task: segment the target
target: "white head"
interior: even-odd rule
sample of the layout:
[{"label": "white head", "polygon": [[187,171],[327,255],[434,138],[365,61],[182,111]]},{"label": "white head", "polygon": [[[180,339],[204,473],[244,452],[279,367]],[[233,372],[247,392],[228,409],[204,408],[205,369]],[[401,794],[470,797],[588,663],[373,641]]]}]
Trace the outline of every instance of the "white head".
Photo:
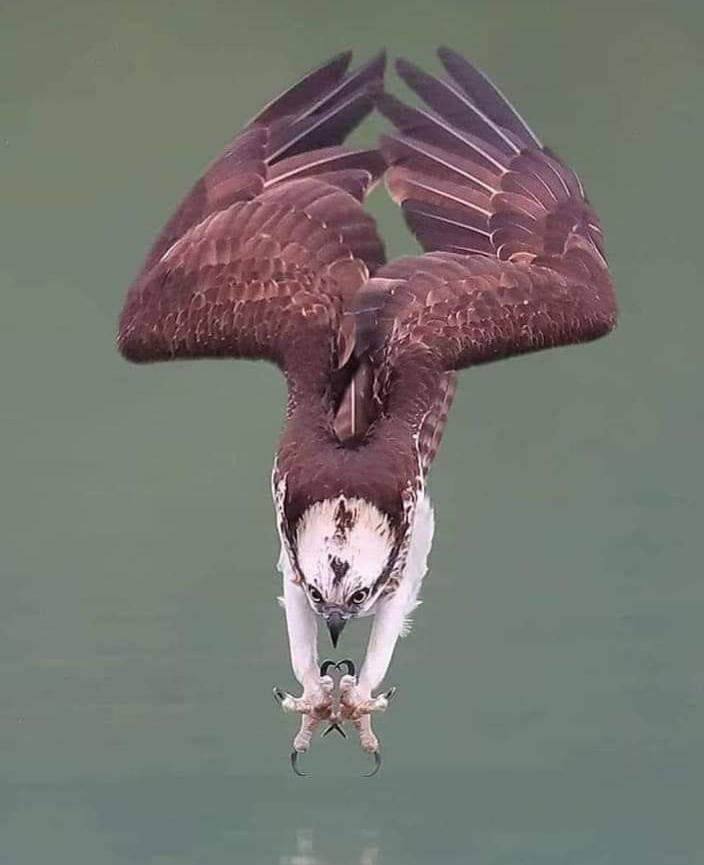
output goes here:
[{"label": "white head", "polygon": [[326,619],[334,646],[342,629],[349,619],[372,614],[395,563],[397,544],[394,530],[386,516],[373,505],[362,499],[341,497],[313,504],[305,513],[298,526],[295,542],[297,559],[304,591],[313,610]]}]

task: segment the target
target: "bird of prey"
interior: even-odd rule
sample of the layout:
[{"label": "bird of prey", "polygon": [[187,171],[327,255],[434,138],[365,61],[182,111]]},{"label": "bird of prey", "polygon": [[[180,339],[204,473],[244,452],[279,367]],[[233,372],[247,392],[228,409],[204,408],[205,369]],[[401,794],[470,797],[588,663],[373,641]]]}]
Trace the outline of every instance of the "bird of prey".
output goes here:
[{"label": "bird of prey", "polygon": [[[616,308],[598,221],[577,175],[542,143],[498,89],[460,54],[440,48],[446,78],[433,77],[404,59],[397,62],[397,73],[425,104],[414,108],[383,92],[383,54],[349,73],[350,53],[341,54],[313,71],[260,111],[198,180],[158,236],[127,296],[119,323],[118,348],[132,362],[218,357],[264,359],[279,365],[288,387],[287,414],[272,473],[285,613],[293,672],[303,688],[299,697],[274,690],[284,709],[302,715],[292,754],[293,770],[319,724],[342,733],[350,722],[379,769],[379,742],[371,726],[371,715],[386,708],[393,691],[379,693],[396,645],[417,605],[435,525],[425,482],[452,403],[458,370],[517,354],[596,339],[614,327]],[[383,243],[362,201],[381,177],[424,251],[386,263]],[[374,615],[366,656],[357,676],[353,662],[318,662],[317,621],[324,620],[335,647],[346,622]],[[393,126],[375,149],[344,147],[344,139],[376,106]]]}]

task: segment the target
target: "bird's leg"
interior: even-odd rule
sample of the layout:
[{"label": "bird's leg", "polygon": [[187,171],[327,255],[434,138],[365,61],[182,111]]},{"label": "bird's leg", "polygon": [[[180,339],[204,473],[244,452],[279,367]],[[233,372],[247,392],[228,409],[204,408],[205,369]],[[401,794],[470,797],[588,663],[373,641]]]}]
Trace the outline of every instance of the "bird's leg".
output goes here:
[{"label": "bird's leg", "polygon": [[333,683],[331,678],[329,682],[323,681],[324,676],[320,681],[319,688],[315,697],[311,699],[304,694],[301,698],[296,698],[275,688],[274,692],[275,696],[285,712],[301,713],[300,728],[293,741],[293,749],[296,754],[308,751],[316,728],[324,721],[333,721]]},{"label": "bird's leg", "polygon": [[409,617],[418,604],[418,596],[427,568],[427,560],[431,545],[434,527],[433,511],[429,498],[424,494],[418,498],[415,510],[412,540],[401,580],[394,593],[381,601],[377,610],[371,632],[365,659],[357,682],[352,676],[344,676],[340,682],[341,717],[352,721],[357,729],[363,749],[375,754],[377,770],[379,742],[371,727],[371,712],[384,711],[395,692],[393,688],[377,696],[371,696],[382,682],[389,667],[398,638],[406,631]]},{"label": "bird's leg", "polygon": [[294,752],[308,751],[315,728],[323,721],[332,718],[334,680],[328,675],[321,675],[317,653],[317,631],[316,618],[308,603],[302,588],[294,581],[284,553],[283,584],[284,589],[283,604],[285,610],[291,660],[294,675],[303,687],[302,695],[297,697],[275,688],[274,694],[284,711],[302,714],[301,726],[293,742]]},{"label": "bird's leg", "polygon": [[378,752],[379,742],[371,727],[371,713],[385,710],[394,694],[395,688],[376,696],[372,695],[382,682],[390,664],[397,641],[403,631],[411,603],[407,592],[400,587],[395,594],[381,602],[373,623],[365,659],[358,680],[347,674],[340,679],[340,713],[342,719],[352,721],[358,732],[362,749],[371,752]]}]

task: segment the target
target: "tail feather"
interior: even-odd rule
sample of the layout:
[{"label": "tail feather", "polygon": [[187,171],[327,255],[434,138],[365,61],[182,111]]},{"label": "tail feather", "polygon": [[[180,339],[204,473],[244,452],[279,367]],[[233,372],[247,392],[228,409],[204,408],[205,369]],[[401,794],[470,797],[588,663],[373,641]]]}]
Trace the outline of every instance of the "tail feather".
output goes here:
[{"label": "tail feather", "polygon": [[374,396],[374,379],[375,373],[370,363],[366,360],[361,360],[344,390],[333,421],[333,429],[338,440],[343,444],[347,444],[359,441],[363,438],[378,415],[378,405]]}]

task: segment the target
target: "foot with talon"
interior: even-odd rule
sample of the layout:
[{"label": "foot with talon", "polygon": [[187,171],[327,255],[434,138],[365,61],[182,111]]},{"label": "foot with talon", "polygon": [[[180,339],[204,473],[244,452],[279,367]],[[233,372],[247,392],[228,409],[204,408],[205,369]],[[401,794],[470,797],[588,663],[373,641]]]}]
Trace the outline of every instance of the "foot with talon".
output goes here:
[{"label": "foot with talon", "polygon": [[[305,687],[303,694],[299,699],[274,687],[274,696],[285,712],[301,714],[301,726],[293,742],[291,761],[293,771],[300,776],[304,776],[298,765],[299,754],[309,750],[314,732],[322,721],[327,721],[328,725],[323,734],[324,738],[334,730],[346,739],[343,724],[348,721],[352,722],[359,733],[361,748],[374,757],[374,767],[365,777],[371,777],[381,769],[381,758],[379,742],[371,727],[371,716],[373,712],[385,711],[396,690],[392,688],[374,697],[357,683],[354,663],[348,659],[337,662],[326,660],[321,664],[319,679],[310,687]],[[344,673],[338,680],[338,701],[335,700],[335,681],[329,671]]]},{"label": "foot with talon", "polygon": [[301,715],[301,726],[293,741],[293,750],[291,756],[291,761],[294,772],[299,775],[305,775],[297,766],[298,755],[309,750],[314,732],[321,722],[333,720],[334,716],[334,682],[331,676],[327,675],[327,670],[321,669],[321,675],[317,681],[305,686],[302,696],[298,698],[277,688],[273,689],[274,697],[284,711],[290,713],[296,713]]},{"label": "foot with talon", "polygon": [[355,721],[374,712],[384,712],[396,693],[396,688],[392,688],[373,698],[370,692],[360,688],[354,676],[345,674],[340,680],[339,686],[340,694],[341,717],[345,720]]},{"label": "foot with talon", "polygon": [[353,723],[359,735],[361,748],[374,756],[374,768],[365,776],[370,777],[376,774],[381,768],[381,758],[379,741],[372,728],[371,721],[372,712],[384,712],[397,690],[393,688],[373,698],[371,693],[360,688],[354,675],[346,675],[341,678],[339,683],[340,699],[340,719],[344,721],[348,720]]}]

